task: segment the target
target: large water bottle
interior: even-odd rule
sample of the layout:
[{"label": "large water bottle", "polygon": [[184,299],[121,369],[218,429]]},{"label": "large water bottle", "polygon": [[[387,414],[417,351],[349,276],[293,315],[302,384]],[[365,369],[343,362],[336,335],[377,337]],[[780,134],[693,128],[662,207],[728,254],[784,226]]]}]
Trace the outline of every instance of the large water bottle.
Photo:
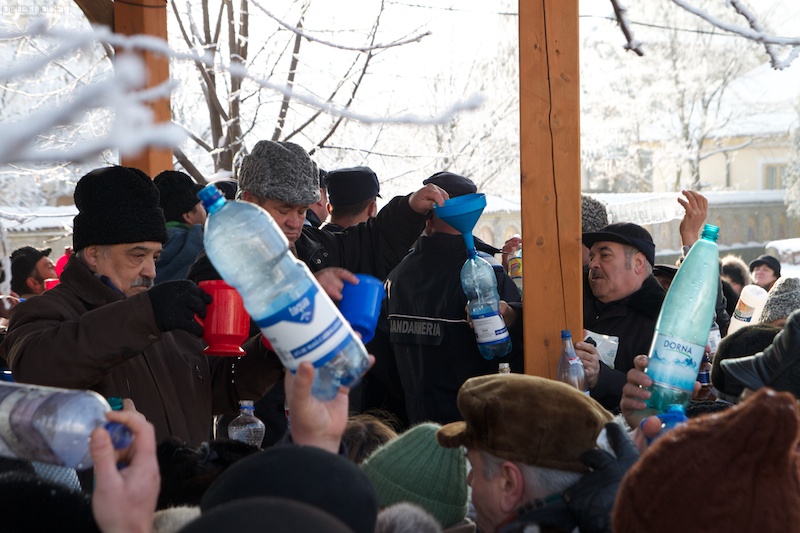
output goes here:
[{"label": "large water bottle", "polygon": [[25,384],[0,382],[0,456],[37,461],[83,470],[94,465],[89,450],[89,437],[95,428],[104,427],[110,432],[115,449],[127,448],[132,439],[132,434],[123,424],[107,421],[104,413],[111,410],[107,401],[100,395],[92,391],[62,389]]},{"label": "large water bottle", "polygon": [[575,351],[572,337],[569,330],[561,330],[562,350],[557,369],[557,379],[576,388],[584,393],[589,394],[589,389],[587,385],[584,366],[581,359],[577,355]]},{"label": "large water bottle", "polygon": [[254,405],[252,400],[240,400],[240,414],[229,423],[228,428],[228,438],[235,440],[260,448],[266,432],[265,424],[258,418],[254,414]]},{"label": "large water bottle", "polygon": [[294,372],[302,361],[309,361],[317,369],[311,393],[325,402],[334,398],[340,386],[354,386],[369,366],[368,354],[363,344],[305,264],[299,261],[290,253],[287,239],[268,212],[252,202],[228,201],[217,188],[210,184],[198,193],[208,214],[205,227],[204,244],[208,257],[223,279],[240,293],[247,310],[287,369]]},{"label": "large water bottle", "polygon": [[676,274],[663,303],[656,325],[654,338],[650,350],[646,372],[654,382],[649,389],[651,395],[647,402],[647,408],[662,413],[666,412],[670,405],[687,405],[690,399],[713,321],[719,283],[719,254],[716,242],[720,228],[706,223],[700,238],[692,247]]},{"label": "large water bottle", "polygon": [[497,281],[493,269],[489,263],[478,256],[473,248],[469,252],[469,256],[461,270],[460,277],[463,290],[468,300],[468,311],[473,324],[474,331],[480,353],[487,359],[506,356],[511,350],[511,341],[504,321],[499,312],[499,296],[497,290]]}]

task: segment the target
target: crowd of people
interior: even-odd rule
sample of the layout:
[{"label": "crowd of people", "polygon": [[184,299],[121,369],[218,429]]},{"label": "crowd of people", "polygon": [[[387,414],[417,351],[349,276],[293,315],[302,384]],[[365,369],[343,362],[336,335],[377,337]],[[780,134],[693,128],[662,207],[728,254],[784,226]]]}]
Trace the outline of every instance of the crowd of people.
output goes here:
[{"label": "crowd of people", "polygon": [[[435,214],[434,208],[455,197],[478,192],[472,179],[445,170],[426,178],[414,193],[390,199],[379,211],[380,179],[368,166],[321,171],[302,147],[290,142],[260,141],[242,161],[236,179],[217,183],[226,196],[259,205],[273,217],[296,257],[307,265],[327,295],[339,302],[345,283],[358,283],[354,274],[369,274],[384,281],[387,294],[375,336],[368,344],[372,366],[359,385],[324,403],[310,393],[316,370],[306,361],[289,373],[252,323],[242,358],[206,356],[200,322],[212,298],[196,284],[221,277],[203,251],[204,210],[196,195],[201,187],[187,174],[169,170],[152,178],[139,170],[117,166],[95,169],[76,185],[73,245],[55,265],[48,249],[22,248],[11,254],[11,289],[3,307],[7,327],[0,354],[18,383],[97,391],[106,398],[123,398],[123,409],[108,412],[107,419],[125,424],[135,436],[131,447],[115,451],[107,430],[95,428],[89,443],[95,466],[65,480],[30,462],[6,459],[0,472],[0,491],[11,504],[0,525],[2,531],[202,532],[207,531],[454,532],[743,530],[800,531],[800,479],[797,461],[800,421],[796,399],[800,389],[800,282],[782,276],[778,259],[763,255],[747,265],[738,257],[723,257],[714,319],[722,339],[712,357],[711,382],[687,407],[688,422],[668,431],[644,409],[652,382],[645,368],[659,310],[679,265],[656,264],[656,244],[647,229],[626,221],[609,222],[606,206],[589,196],[582,196],[585,331],[574,347],[585,368],[589,395],[559,381],[524,375],[521,294],[505,270],[506,259],[523,244],[516,236],[499,248],[476,238],[477,253],[492,265],[513,349],[506,357],[486,361],[477,348],[458,274],[468,254],[461,233]],[[225,429],[242,400],[253,400],[267,431],[260,447],[229,440]],[[707,200],[695,191],[683,191],[680,230],[684,257],[696,242],[707,215]],[[727,334],[740,292],[752,282],[770,292],[759,321]],[[511,373],[498,373],[498,363],[509,363]]]}]

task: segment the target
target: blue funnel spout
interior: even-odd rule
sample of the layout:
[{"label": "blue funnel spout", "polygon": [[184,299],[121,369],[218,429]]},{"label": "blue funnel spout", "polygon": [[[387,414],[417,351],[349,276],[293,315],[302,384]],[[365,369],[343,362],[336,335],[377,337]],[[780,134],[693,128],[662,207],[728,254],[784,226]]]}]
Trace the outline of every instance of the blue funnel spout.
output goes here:
[{"label": "blue funnel spout", "polygon": [[472,233],[474,227],[486,206],[486,199],[484,194],[480,193],[473,193],[449,199],[445,202],[443,206],[434,205],[434,212],[438,217],[461,233],[467,248],[471,255],[475,253],[474,239]]}]

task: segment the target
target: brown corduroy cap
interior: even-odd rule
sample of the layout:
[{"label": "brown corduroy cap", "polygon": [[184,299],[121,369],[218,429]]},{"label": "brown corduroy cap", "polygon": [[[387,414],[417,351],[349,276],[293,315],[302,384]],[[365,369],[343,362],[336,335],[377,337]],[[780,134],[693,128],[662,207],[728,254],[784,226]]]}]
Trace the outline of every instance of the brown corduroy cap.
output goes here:
[{"label": "brown corduroy cap", "polygon": [[620,486],[613,514],[613,528],[614,532],[645,531],[650,533],[686,531],[798,531],[800,527],[800,478],[796,448],[799,440],[800,417],[796,398],[788,393],[762,389],[746,401],[721,413],[698,417],[660,437],[627,473]]},{"label": "brown corduroy cap", "polygon": [[581,453],[596,447],[596,439],[606,423],[612,420],[611,414],[589,396],[566,384],[548,379],[518,374],[475,376],[464,383],[458,392],[457,405],[465,420],[446,425],[437,432],[437,440],[444,447],[464,446],[485,451],[499,458],[545,468],[578,472],[589,471],[580,459]]}]

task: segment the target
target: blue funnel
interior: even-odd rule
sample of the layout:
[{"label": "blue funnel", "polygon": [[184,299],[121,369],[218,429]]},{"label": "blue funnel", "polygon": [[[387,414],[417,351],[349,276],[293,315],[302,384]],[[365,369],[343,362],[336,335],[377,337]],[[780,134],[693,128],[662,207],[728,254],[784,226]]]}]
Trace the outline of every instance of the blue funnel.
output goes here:
[{"label": "blue funnel", "polygon": [[437,216],[452,227],[461,232],[468,250],[472,254],[476,253],[472,231],[480,216],[486,206],[486,199],[484,193],[473,193],[446,200],[443,206],[434,205],[434,211]]}]

